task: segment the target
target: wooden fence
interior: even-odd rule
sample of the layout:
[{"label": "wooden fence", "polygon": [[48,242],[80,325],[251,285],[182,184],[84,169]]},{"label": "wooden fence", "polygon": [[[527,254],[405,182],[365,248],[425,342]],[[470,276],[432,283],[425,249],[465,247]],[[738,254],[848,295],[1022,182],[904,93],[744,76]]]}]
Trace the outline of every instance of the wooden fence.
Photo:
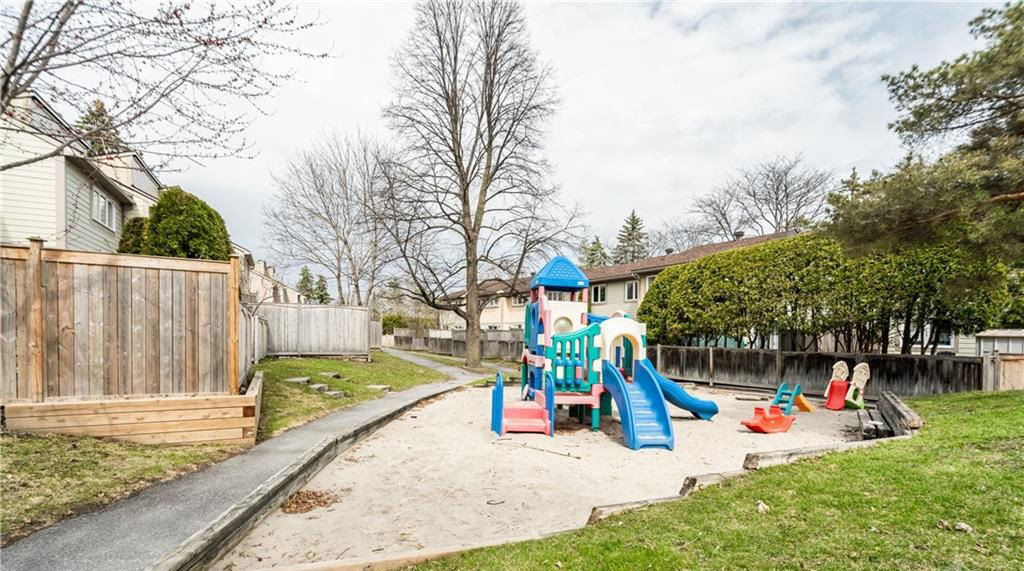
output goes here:
[{"label": "wooden fence", "polygon": [[[457,357],[464,357],[466,353],[466,332],[462,330],[428,330],[420,334],[410,329],[396,328],[392,339],[392,346],[399,349],[423,351]],[[523,347],[522,330],[503,331],[481,330],[480,339],[481,357],[487,359],[498,359],[517,361],[521,359]]]},{"label": "wooden fence", "polygon": [[243,306],[240,306],[239,333],[239,349],[238,353],[240,376],[240,382],[247,377],[251,366],[264,358],[267,354],[267,336],[268,326],[266,321],[262,316],[255,314]]},{"label": "wooden fence", "polygon": [[370,350],[370,317],[368,308],[349,306],[293,304],[262,304],[257,312],[267,321],[267,354],[274,356],[319,355],[332,356],[367,356]]},{"label": "wooden fence", "polygon": [[34,240],[29,247],[0,247],[0,403],[14,402],[172,394],[237,394],[243,369],[239,351],[238,258],[223,262],[43,249],[42,241]]},{"label": "wooden fence", "polygon": [[817,353],[807,352],[782,352],[781,356],[773,350],[663,346],[648,347],[648,356],[665,376],[676,379],[775,389],[781,381],[801,384],[805,393],[823,395],[834,363],[839,360],[846,361],[851,371],[856,363],[868,362],[871,372],[871,379],[866,390],[867,398],[876,398],[882,391],[890,391],[901,396],[911,396],[982,390],[982,359],[978,357],[933,356],[890,354]]}]

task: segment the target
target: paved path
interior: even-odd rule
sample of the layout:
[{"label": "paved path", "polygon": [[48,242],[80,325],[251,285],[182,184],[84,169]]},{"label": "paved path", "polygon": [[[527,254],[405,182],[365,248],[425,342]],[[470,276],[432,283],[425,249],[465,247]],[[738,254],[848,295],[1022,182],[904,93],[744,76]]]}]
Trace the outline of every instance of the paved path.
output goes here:
[{"label": "paved path", "polygon": [[410,403],[477,379],[481,376],[399,351],[388,349],[388,353],[418,364],[449,374],[450,381],[417,386],[338,411],[308,424],[288,431],[227,460],[172,481],[157,484],[133,496],[114,503],[99,511],[70,518],[19,541],[0,552],[4,571],[39,570],[142,570],[155,563],[195,533],[208,525],[232,505],[327,436],[352,429],[379,415],[388,413]]}]

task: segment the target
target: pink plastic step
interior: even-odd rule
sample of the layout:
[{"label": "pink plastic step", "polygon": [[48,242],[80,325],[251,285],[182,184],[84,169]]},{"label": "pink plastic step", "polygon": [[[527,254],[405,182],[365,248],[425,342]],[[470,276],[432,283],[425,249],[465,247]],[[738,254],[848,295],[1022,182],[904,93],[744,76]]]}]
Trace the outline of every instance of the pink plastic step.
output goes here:
[{"label": "pink plastic step", "polygon": [[506,432],[523,432],[546,433],[547,429],[547,424],[544,419],[528,418],[506,418],[504,422],[504,427]]},{"label": "pink plastic step", "polygon": [[504,417],[508,419],[536,419],[543,420],[547,417],[545,409],[535,402],[531,401],[520,401],[504,405]]}]

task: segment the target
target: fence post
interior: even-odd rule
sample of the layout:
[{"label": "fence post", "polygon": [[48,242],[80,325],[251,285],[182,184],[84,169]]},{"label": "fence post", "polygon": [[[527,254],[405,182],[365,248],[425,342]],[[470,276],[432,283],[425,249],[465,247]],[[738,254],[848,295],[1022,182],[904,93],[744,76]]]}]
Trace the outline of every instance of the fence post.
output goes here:
[{"label": "fence post", "polygon": [[709,381],[713,386],[714,374],[714,349],[713,345],[708,347],[709,357]]},{"label": "fence post", "polygon": [[228,308],[229,361],[228,370],[230,395],[238,394],[239,388],[239,268],[239,255],[231,255],[230,260],[230,271],[228,283],[228,294],[227,298]]},{"label": "fence post", "polygon": [[665,370],[663,365],[662,358],[662,346],[659,342],[656,346],[656,368],[661,370],[661,372]]},{"label": "fence post", "polygon": [[42,263],[42,250],[44,241],[39,237],[29,238],[30,246],[26,267],[29,291],[30,309],[28,328],[30,361],[29,396],[34,402],[41,402],[45,399],[44,380],[44,357],[43,352],[44,342],[43,318]]}]

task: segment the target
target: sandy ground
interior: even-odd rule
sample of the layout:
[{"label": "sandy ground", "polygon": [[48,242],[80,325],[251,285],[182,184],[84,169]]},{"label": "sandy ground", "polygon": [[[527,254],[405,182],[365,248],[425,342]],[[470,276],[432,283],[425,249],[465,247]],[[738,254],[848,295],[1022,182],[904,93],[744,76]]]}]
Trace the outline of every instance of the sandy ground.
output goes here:
[{"label": "sandy ground", "polygon": [[[700,421],[673,407],[676,450],[630,450],[622,444],[620,424],[607,421],[598,433],[562,418],[555,438],[532,434],[513,434],[500,438],[489,432],[489,389],[467,387],[407,413],[335,460],[310,481],[305,489],[329,491],[339,495],[338,503],[299,514],[272,513],[213,567],[217,569],[250,569],[333,560],[358,560],[425,549],[430,550],[479,544],[504,539],[523,539],[584,525],[593,506],[668,496],[677,493],[686,475],[740,469],[747,452],[787,449],[853,439],[856,417],[852,411],[832,412],[819,407],[814,413],[799,413],[790,432],[766,435],[748,432],[738,421],[751,417],[753,408],[752,395],[704,388],[690,389],[694,394],[717,401],[721,412],[712,422]],[[510,388],[505,400],[518,398]]]}]

